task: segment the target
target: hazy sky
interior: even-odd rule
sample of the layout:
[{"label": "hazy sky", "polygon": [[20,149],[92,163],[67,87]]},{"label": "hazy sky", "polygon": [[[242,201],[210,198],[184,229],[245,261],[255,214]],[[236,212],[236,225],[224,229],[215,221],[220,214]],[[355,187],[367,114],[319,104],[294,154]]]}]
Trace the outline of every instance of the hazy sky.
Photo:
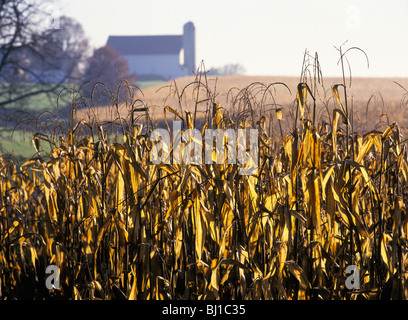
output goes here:
[{"label": "hazy sky", "polygon": [[193,21],[196,27],[196,54],[197,64],[203,59],[207,68],[221,66],[228,63],[240,63],[245,67],[247,75],[292,75],[299,76],[305,48],[312,54],[318,52],[323,74],[327,76],[340,76],[340,68],[337,64],[339,54],[335,48],[348,40],[344,48],[358,46],[367,53],[370,63],[369,70],[364,55],[355,50],[348,55],[354,76],[371,76],[408,77],[408,0],[336,0],[302,0],[284,1],[262,0],[118,0],[66,0],[57,2],[62,14],[72,17],[81,23],[93,46],[98,47],[105,44],[109,35],[142,35],[181,34],[183,24],[188,21]]}]

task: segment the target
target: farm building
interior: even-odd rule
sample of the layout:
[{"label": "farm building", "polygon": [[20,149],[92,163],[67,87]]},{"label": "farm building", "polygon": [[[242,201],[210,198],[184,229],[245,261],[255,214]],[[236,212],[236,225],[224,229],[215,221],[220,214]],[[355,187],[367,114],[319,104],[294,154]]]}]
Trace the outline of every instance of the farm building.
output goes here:
[{"label": "farm building", "polygon": [[165,35],[143,36],[109,36],[107,44],[113,48],[127,59],[130,73],[136,72],[138,80],[167,80],[181,76],[190,75],[195,71],[195,26],[191,21],[184,25],[182,35]]}]

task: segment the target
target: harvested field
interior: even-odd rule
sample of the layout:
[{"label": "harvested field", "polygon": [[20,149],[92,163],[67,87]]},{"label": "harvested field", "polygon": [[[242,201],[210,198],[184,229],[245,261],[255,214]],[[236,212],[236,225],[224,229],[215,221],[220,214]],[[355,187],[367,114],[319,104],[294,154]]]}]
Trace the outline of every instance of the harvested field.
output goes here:
[{"label": "harvested field", "polygon": [[[299,81],[299,77],[259,76],[247,76],[235,75],[231,76],[202,76],[200,80],[195,77],[185,77],[177,79],[162,85],[149,87],[141,91],[137,90],[135,98],[141,100],[144,106],[150,107],[149,115],[154,124],[163,124],[163,107],[168,106],[179,111],[189,111],[195,113],[195,101],[202,101],[211,97],[209,101],[200,102],[197,106],[197,117],[205,117],[206,110],[210,109],[212,103],[216,102],[230,112],[238,111],[239,107],[249,102],[254,104],[255,112],[265,111],[265,107],[277,107],[282,108],[286,119],[295,105],[296,95],[296,88]],[[368,130],[378,125],[383,126],[393,120],[397,120],[402,129],[408,127],[408,112],[407,99],[402,99],[405,92],[398,84],[408,88],[408,78],[393,79],[389,78],[352,78],[350,87],[350,81],[346,81],[349,99],[353,101],[355,122],[359,129]],[[331,90],[332,85],[343,82],[341,78],[323,78],[322,82],[317,84],[317,104],[318,112],[323,118],[327,118],[327,112],[325,108],[325,103],[330,109],[335,105]],[[96,116],[102,121],[109,121],[118,117],[117,112],[110,107],[95,107],[93,111],[85,110],[78,110],[77,115],[78,120],[82,118],[89,120]],[[129,114],[129,105],[121,104],[118,111],[122,117]],[[274,83],[284,83],[290,90],[281,85],[270,86],[270,93],[265,94],[266,87]],[[193,83],[198,80],[202,83],[200,89]],[[178,96],[182,95],[181,102]]]}]

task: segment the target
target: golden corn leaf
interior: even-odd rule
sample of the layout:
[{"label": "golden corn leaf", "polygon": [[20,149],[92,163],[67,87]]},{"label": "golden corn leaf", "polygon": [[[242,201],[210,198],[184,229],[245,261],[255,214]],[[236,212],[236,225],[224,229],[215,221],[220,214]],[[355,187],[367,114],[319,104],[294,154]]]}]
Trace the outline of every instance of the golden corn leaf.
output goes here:
[{"label": "golden corn leaf", "polygon": [[391,262],[389,258],[389,254],[387,249],[387,245],[391,238],[388,234],[384,233],[382,234],[381,243],[381,257],[387,268],[389,272],[387,274],[387,279],[385,280],[388,280],[390,273],[391,271],[392,273],[392,266],[390,262]]},{"label": "golden corn leaf", "polygon": [[260,120],[259,119],[259,124],[262,129],[263,130],[265,131],[266,130],[265,123],[265,116],[262,116]]},{"label": "golden corn leaf", "polygon": [[[218,265],[219,267],[218,260],[216,259],[212,259],[211,264],[211,284],[212,288],[218,292],[219,290],[219,270]],[[218,295],[218,293],[215,294]]]},{"label": "golden corn leaf", "polygon": [[222,278],[220,282],[221,286],[222,285],[228,280],[229,276],[230,273],[234,266],[235,265],[232,264],[228,265],[227,269]]},{"label": "golden corn leaf", "polygon": [[184,120],[180,113],[169,106],[165,106],[164,109],[164,114],[166,118],[166,111],[168,111],[172,113],[177,116],[180,120],[184,121]]},{"label": "golden corn leaf", "polygon": [[394,123],[392,124],[387,127],[382,135],[382,139],[384,140],[388,139],[388,138],[392,133],[395,128],[397,128],[396,123]]},{"label": "golden corn leaf", "polygon": [[321,228],[322,222],[320,206],[319,182],[319,180],[320,176],[316,175],[315,175],[310,177],[310,181],[308,187],[310,191],[310,201],[311,201],[310,205],[312,218],[314,226],[316,229],[317,234],[320,236],[321,234]]},{"label": "golden corn leaf", "polygon": [[220,107],[217,103],[216,110],[214,117],[214,123],[216,127],[217,128],[221,128],[221,126],[223,118],[223,112],[221,106]]},{"label": "golden corn leaf", "polygon": [[73,289],[73,299],[76,300],[81,300],[81,296],[79,291],[76,284],[75,286],[74,284]]},{"label": "golden corn leaf", "polygon": [[319,135],[315,129],[311,137],[311,147],[312,153],[311,151],[312,159],[312,164],[313,168],[320,170],[321,166],[321,140]]},{"label": "golden corn leaf", "polygon": [[120,221],[119,219],[115,217],[115,222],[118,228],[121,245],[124,245],[128,243],[128,231],[126,230],[126,226],[124,222]]},{"label": "golden corn leaf", "polygon": [[374,143],[374,138],[370,136],[368,138],[363,144],[359,150],[356,160],[356,162],[361,163],[363,159],[367,154],[370,150]]},{"label": "golden corn leaf", "polygon": [[199,202],[197,197],[195,200],[194,212],[195,210],[195,224],[196,228],[195,233],[195,240],[197,259],[200,260],[202,259],[202,255],[205,241],[206,230],[206,226],[203,222],[200,203]]},{"label": "golden corn leaf", "polygon": [[109,217],[105,222],[101,229],[100,229],[98,234],[97,236],[95,248],[96,248],[96,251],[98,251],[99,246],[107,229],[112,225],[113,219],[112,221],[112,216],[109,216]]},{"label": "golden corn leaf", "polygon": [[[323,192],[325,192],[326,186],[329,180],[332,176],[335,166],[330,166],[330,167],[326,172],[322,181],[322,188]],[[324,200],[324,197],[323,198]]]},{"label": "golden corn leaf", "polygon": [[231,223],[226,229],[224,232],[222,239],[222,241],[219,250],[219,257],[223,257],[224,255],[225,248],[227,240],[229,233],[229,232],[234,224],[235,223]]},{"label": "golden corn leaf", "polygon": [[297,100],[301,116],[302,119],[304,116],[306,100],[307,88],[307,84],[305,83],[299,83],[297,87]]},{"label": "golden corn leaf", "polygon": [[276,114],[278,120],[282,120],[283,115],[282,110],[283,109],[279,108],[275,110]]},{"label": "golden corn leaf", "polygon": [[37,252],[34,247],[30,246],[29,247],[31,259],[31,262],[36,272],[36,260],[38,260]]},{"label": "golden corn leaf", "polygon": [[305,274],[303,270],[296,262],[292,260],[289,260],[284,262],[284,263],[288,268],[291,274],[292,273],[299,282],[303,288],[309,288],[311,287],[306,275]]},{"label": "golden corn leaf", "polygon": [[137,284],[136,267],[135,263],[133,263],[131,267],[131,272],[133,276],[133,281],[131,289],[128,300],[137,300],[138,291]]},{"label": "golden corn leaf", "polygon": [[337,161],[337,134],[338,122],[340,115],[339,109],[334,109],[333,111],[332,130],[332,139],[333,157],[333,161]]},{"label": "golden corn leaf", "polygon": [[338,87],[341,86],[344,88],[345,88],[345,85],[343,84],[337,84],[333,86],[332,90],[334,94],[336,100],[341,108],[341,110],[343,114],[344,118],[343,122],[346,123],[346,118],[347,120],[346,113],[346,112],[340,99],[338,91]]}]

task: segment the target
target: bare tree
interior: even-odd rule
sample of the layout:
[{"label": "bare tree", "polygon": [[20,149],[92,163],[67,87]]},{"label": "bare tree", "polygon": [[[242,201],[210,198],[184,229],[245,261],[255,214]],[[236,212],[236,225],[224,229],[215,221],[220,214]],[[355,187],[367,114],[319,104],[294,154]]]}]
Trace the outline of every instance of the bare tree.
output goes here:
[{"label": "bare tree", "polygon": [[44,2],[33,0],[0,0],[0,108],[11,105],[38,94],[54,95],[60,91],[63,84],[69,81],[74,81],[80,65],[84,60],[89,50],[88,42],[80,24],[67,17],[50,17],[58,20],[58,25],[50,24],[49,6],[44,6]]},{"label": "bare tree", "polygon": [[[84,96],[89,97],[91,96],[94,84],[98,82],[102,83],[112,91],[114,92],[116,87],[122,79],[126,79],[131,86],[136,82],[136,74],[129,72],[129,68],[127,60],[111,46],[107,45],[94,50],[93,54],[87,61],[87,67],[83,77],[87,83],[82,89]],[[102,90],[102,94],[97,97],[99,103],[107,103],[110,93],[106,90]]]}]

